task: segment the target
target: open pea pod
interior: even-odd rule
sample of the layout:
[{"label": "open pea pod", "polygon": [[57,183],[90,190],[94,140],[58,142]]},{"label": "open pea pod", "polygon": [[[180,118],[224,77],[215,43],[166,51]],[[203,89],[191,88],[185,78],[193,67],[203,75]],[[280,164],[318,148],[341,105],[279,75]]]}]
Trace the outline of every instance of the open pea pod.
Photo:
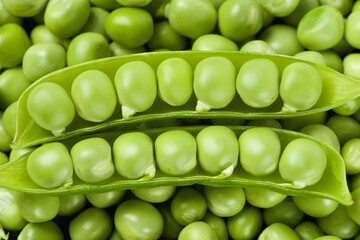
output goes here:
[{"label": "open pea pod", "polygon": [[[236,164],[231,174],[224,176],[217,174],[212,174],[206,171],[197,164],[196,168],[184,175],[178,176],[167,174],[159,170],[157,159],[155,159],[155,174],[150,178],[130,179],[122,176],[116,172],[108,179],[95,184],[82,181],[74,173],[72,185],[64,185],[58,188],[46,189],[40,187],[31,180],[26,169],[29,154],[23,156],[20,160],[9,163],[0,167],[0,187],[3,187],[19,191],[47,195],[58,195],[110,191],[114,190],[152,187],[169,185],[182,186],[197,184],[212,186],[221,186],[263,188],[268,189],[289,195],[300,196],[309,196],[333,199],[345,205],[352,205],[352,198],[347,185],[344,162],[340,154],[330,146],[310,136],[288,130],[276,129],[271,129],[279,136],[282,150],[292,141],[296,139],[303,138],[310,139],[320,144],[326,154],[327,162],[325,170],[320,180],[313,185],[302,187],[285,180],[281,177],[278,170],[266,176],[255,176],[248,173],[243,169],[240,163]],[[97,134],[93,134],[86,136],[80,136],[61,142],[69,149],[81,140],[96,137],[103,138],[113,145],[115,140],[121,135],[130,131],[119,131]],[[147,134],[154,141],[162,133],[172,130],[184,130],[196,137],[206,126],[191,126],[187,127],[175,127],[152,129],[148,129],[141,132]],[[245,131],[251,128],[243,126],[229,126],[229,129],[233,131],[237,138]]]},{"label": "open pea pod", "polygon": [[[57,71],[43,77],[30,86],[23,94],[18,103],[16,133],[12,147],[21,148],[33,146],[47,142],[67,139],[77,135],[82,135],[116,128],[129,129],[140,123],[151,120],[178,118],[195,118],[200,119],[223,118],[239,118],[248,119],[271,118],[285,118],[308,115],[331,109],[360,96],[360,81],[343,75],[325,66],[286,56],[257,53],[180,51],[178,52],[160,52],[139,54],[96,60]],[[71,96],[72,86],[75,79],[85,72],[97,78],[108,78],[116,85],[120,86],[115,88],[118,100],[110,117],[105,120],[97,121],[86,120],[78,110],[71,106],[71,100],[62,100],[61,96]],[[313,106],[305,110],[295,110],[290,106],[284,108],[284,102],[277,92],[280,79],[276,80],[273,69],[278,68],[278,78],[287,66],[294,63],[307,63],[308,75],[300,79],[300,87],[295,86],[295,90],[283,95],[289,98],[302,88],[313,89],[306,81],[315,74],[321,77],[320,82],[316,87],[321,87],[317,101]],[[244,63],[257,59],[270,60],[274,63],[265,63],[271,70],[269,83],[275,81],[275,86],[270,86],[271,90],[261,89],[273,97],[266,96],[263,100],[273,99],[271,103],[265,102],[260,105],[246,103],[237,92],[249,93],[241,88],[246,85],[244,81],[235,86],[235,79]],[[49,83],[57,83],[62,88],[62,92],[47,93],[53,101],[67,105],[65,112],[61,112],[49,105],[51,109],[45,109],[49,101],[40,97],[35,100],[29,100],[29,96],[40,84]],[[37,111],[50,111],[44,118],[53,117],[53,121],[57,121],[69,115],[66,126],[55,130],[47,129],[32,118],[29,111],[29,107]],[[167,68],[162,68],[159,74],[159,66],[163,61],[176,58],[181,59],[181,64],[168,62]],[[253,61],[249,66],[251,73],[256,75],[258,70],[263,68]],[[169,94],[171,87],[166,84],[178,84],[170,97],[164,95]],[[186,78],[191,80],[182,88],[181,81]],[[163,94],[160,90],[159,78],[160,74],[162,79]],[[303,75],[289,73],[291,69],[285,74],[289,77]],[[102,84],[93,84],[100,92]],[[240,74],[246,80],[246,70]],[[100,70],[95,74],[89,70]],[[302,100],[311,99],[305,95]],[[91,101],[84,104],[91,107]],[[115,78],[119,78],[118,83],[114,83]],[[31,101],[35,102],[32,106],[28,106]],[[78,91],[82,91],[80,87],[74,88]],[[102,95],[114,95],[114,92]],[[259,86],[265,86],[260,81]],[[263,79],[259,74],[258,79]],[[168,81],[169,76],[173,78]],[[247,98],[253,95],[248,94]]]}]

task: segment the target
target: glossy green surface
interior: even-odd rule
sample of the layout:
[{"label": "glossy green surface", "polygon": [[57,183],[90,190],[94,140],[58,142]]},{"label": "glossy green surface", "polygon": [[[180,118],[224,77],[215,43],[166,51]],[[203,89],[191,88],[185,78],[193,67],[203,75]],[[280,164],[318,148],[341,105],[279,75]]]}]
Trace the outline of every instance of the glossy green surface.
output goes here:
[{"label": "glossy green surface", "polygon": [[316,224],[316,223],[309,221],[303,221],[303,222],[296,226],[294,229],[300,237],[303,240],[312,240],[318,237],[324,236],[320,228]]},{"label": "glossy green surface", "polygon": [[210,225],[204,222],[200,221],[196,221],[187,225],[180,233],[178,237],[178,240],[185,240],[200,239],[217,240],[218,238],[215,231],[212,229]]},{"label": "glossy green surface", "polygon": [[23,217],[17,204],[15,197],[15,192],[2,188],[0,188],[0,208],[1,212],[0,217],[0,222],[1,226],[8,230],[13,231],[18,231],[22,229],[27,223],[27,222]]},{"label": "glossy green surface", "polygon": [[272,224],[263,230],[259,236],[258,240],[265,240],[269,239],[274,240],[301,240],[301,239],[295,231],[288,226],[282,223],[274,223]]},{"label": "glossy green surface", "polygon": [[132,193],[138,198],[144,201],[151,203],[159,203],[164,202],[170,199],[173,195],[177,187],[173,186],[158,186],[160,187],[146,188],[139,188],[131,190]]},{"label": "glossy green surface", "polygon": [[63,234],[61,230],[57,224],[51,221],[47,222],[41,223],[28,223],[22,230],[19,235],[17,239],[20,240],[31,240],[46,239],[59,240],[63,240],[64,238]]},{"label": "glossy green surface", "polygon": [[252,205],[258,208],[269,208],[273,207],[283,201],[287,196],[283,194],[266,189],[246,188],[244,189],[247,202]]},{"label": "glossy green surface", "polygon": [[304,213],[310,216],[315,217],[323,217],[328,215],[332,213],[338,207],[339,203],[333,200],[323,198],[303,197],[296,196],[292,197],[292,198],[296,206]]},{"label": "glossy green surface", "polygon": [[125,190],[117,190],[113,191],[96,193],[90,193],[86,194],[86,198],[94,207],[99,208],[107,208],[112,206],[120,202],[123,198],[126,192]]}]

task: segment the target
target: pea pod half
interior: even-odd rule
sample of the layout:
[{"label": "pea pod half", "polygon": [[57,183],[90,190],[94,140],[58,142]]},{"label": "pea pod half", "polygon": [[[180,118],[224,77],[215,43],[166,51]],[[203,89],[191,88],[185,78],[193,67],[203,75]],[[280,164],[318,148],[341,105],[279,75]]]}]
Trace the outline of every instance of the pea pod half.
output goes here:
[{"label": "pea pod half", "polygon": [[[226,170],[222,172],[216,172],[204,166],[200,163],[201,153],[200,149],[197,154],[197,159],[199,162],[195,167],[193,162],[186,172],[180,176],[169,171],[165,172],[159,168],[157,160],[158,155],[155,156],[155,174],[150,178],[128,178],[120,173],[116,173],[106,180],[97,183],[85,182],[81,180],[74,174],[73,179],[73,183],[71,186],[65,185],[57,188],[43,189],[33,182],[27,172],[27,164],[29,153],[23,156],[20,160],[8,163],[0,167],[0,186],[14,190],[36,194],[54,195],[73,194],[96,192],[101,192],[124,189],[130,189],[163,186],[185,186],[195,184],[195,183],[210,186],[244,187],[261,188],[267,189],[288,195],[299,196],[307,196],[327,198],[335,200],[345,205],[352,205],[352,198],[346,182],[346,176],[344,162],[340,154],[329,145],[310,136],[301,133],[285,130],[268,128],[277,134],[283,151],[290,142],[299,139],[305,139],[310,140],[321,146],[326,156],[326,167],[319,181],[311,185],[304,185],[300,186],[291,180],[284,180],[278,170],[267,175],[257,176],[247,172],[243,169],[238,158],[236,163],[228,160],[232,156],[236,156],[238,150],[237,146],[229,149],[227,144],[221,151],[225,153],[222,156],[228,155],[225,161],[223,157],[217,158],[222,164],[220,170]],[[214,127],[228,128],[233,133],[229,134],[225,133],[227,137],[232,137],[231,134],[234,134],[233,138],[238,139],[241,134],[252,127],[236,126],[231,127],[219,126],[191,126],[189,127],[179,127],[150,129],[142,131],[154,142],[161,134],[175,130],[180,130],[188,132],[195,138],[204,130]],[[61,142],[69,149],[81,140],[97,137],[105,139],[113,146],[116,139],[129,131],[117,131],[77,137]],[[210,132],[210,138],[220,134],[224,134],[224,130],[220,129],[216,132]],[[205,154],[211,154],[218,146],[214,146],[215,142],[207,141],[213,149]],[[203,147],[204,141],[197,143],[197,149]],[[185,162],[181,159],[183,155],[176,154],[182,163]],[[155,143],[155,153],[157,150],[157,144],[161,143]],[[228,170],[231,163],[231,171]],[[162,152],[160,156],[165,156]],[[192,162],[191,157],[188,162]],[[212,158],[216,158],[213,154]]]},{"label": "pea pod half", "polygon": [[[26,90],[19,100],[17,112],[17,129],[12,148],[23,148],[47,142],[66,139],[78,135],[83,135],[113,128],[130,128],[144,121],[175,118],[192,118],[203,119],[226,118],[250,119],[273,118],[285,118],[308,115],[332,109],[360,95],[360,81],[343,75],[325,66],[292,57],[259,53],[178,51],[180,52],[156,52],[101,59],[70,67],[54,72],[41,78]],[[75,116],[64,109],[64,120],[51,124],[44,122],[56,105],[47,110],[48,102],[61,103],[65,101],[56,101],[57,92],[49,93],[41,106],[42,96],[33,96],[42,85],[49,82],[56,83],[67,93],[63,98],[71,102],[72,97],[77,111]],[[75,97],[72,93],[73,82],[81,75],[96,70],[110,80],[107,88],[94,84],[84,84],[84,89],[74,91]],[[99,114],[105,112],[100,117],[92,121],[94,112]],[[32,110],[33,105],[40,109],[37,113]],[[112,104],[104,104],[110,96]],[[31,102],[39,98],[41,102]],[[254,67],[248,67],[250,61]],[[307,78],[298,77],[307,74]],[[92,73],[86,75],[91,78]],[[107,90],[110,94],[104,95]],[[271,71],[272,75],[265,72]],[[93,99],[89,104],[88,99]],[[116,90],[117,96],[113,95]]]}]

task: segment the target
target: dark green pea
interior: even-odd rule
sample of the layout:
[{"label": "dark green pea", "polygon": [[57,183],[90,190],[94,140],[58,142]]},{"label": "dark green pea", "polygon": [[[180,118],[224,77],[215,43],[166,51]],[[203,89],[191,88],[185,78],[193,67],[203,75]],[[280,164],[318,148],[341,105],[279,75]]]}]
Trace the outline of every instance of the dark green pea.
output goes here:
[{"label": "dark green pea", "polygon": [[188,187],[184,187],[177,191],[172,199],[171,204],[171,212],[175,220],[182,225],[187,225],[195,221],[202,219],[206,212],[207,208],[207,204],[205,199],[203,195],[198,191],[194,189]]},{"label": "dark green pea", "polygon": [[288,24],[292,25],[292,26],[296,27],[304,15],[312,9],[318,7],[319,5],[319,4],[318,0],[301,0],[294,11],[292,11],[289,15],[285,16],[282,20]]},{"label": "dark green pea", "polygon": [[204,34],[195,40],[192,46],[192,50],[211,51],[238,51],[238,46],[231,40],[221,35],[217,34]]},{"label": "dark green pea", "polygon": [[108,239],[109,240],[122,240],[121,236],[120,235],[116,229],[116,227],[112,232],[112,233]]},{"label": "dark green pea", "polygon": [[283,194],[275,192],[270,190],[264,189],[248,188],[244,188],[244,190],[247,202],[254,206],[258,208],[270,208],[275,206],[284,200],[287,196]]},{"label": "dark green pea", "polygon": [[161,235],[163,230],[164,222],[162,217],[159,211],[153,206],[149,203],[135,199],[131,199],[133,200],[128,200],[120,204],[116,210],[115,214],[114,219],[115,226],[121,237],[125,239],[139,239],[154,240],[158,239]]},{"label": "dark green pea", "polygon": [[23,21],[23,19],[12,14],[5,8],[1,0],[0,3],[0,26],[9,23],[15,23],[19,25],[22,25]]},{"label": "dark green pea", "polygon": [[55,43],[60,45],[64,47],[65,49],[65,46],[64,39],[61,38],[57,36],[49,30],[46,26],[42,24],[43,25],[38,25],[33,28],[30,34],[30,38],[32,43],[35,45],[35,44],[46,43]]},{"label": "dark green pea", "polygon": [[39,223],[28,223],[22,230],[19,235],[17,239],[20,240],[35,240],[44,239],[59,240],[63,240],[64,238],[63,234],[61,230],[57,224],[51,221],[47,222]]},{"label": "dark green pea", "polygon": [[0,112],[0,151],[3,152],[7,152],[11,150],[10,145],[12,141],[12,138],[8,135],[3,126],[2,121],[2,112]]},{"label": "dark green pea", "polygon": [[321,53],[325,61],[326,65],[327,66],[334,69],[335,70],[341,73],[343,72],[343,65],[342,60],[339,55],[332,51],[322,51],[319,53]]},{"label": "dark green pea", "polygon": [[0,166],[5,164],[9,162],[9,160],[8,156],[4,153],[0,151]]},{"label": "dark green pea", "polygon": [[323,217],[328,215],[332,213],[336,209],[339,204],[339,203],[335,201],[330,199],[320,198],[309,197],[293,196],[292,198],[296,206],[304,213],[310,216],[315,217]]},{"label": "dark green pea", "polygon": [[69,233],[72,240],[89,240],[106,239],[110,235],[113,228],[113,221],[109,213],[104,210],[92,207],[85,210],[72,219],[69,226]]},{"label": "dark green pea", "polygon": [[205,128],[199,132],[196,138],[198,149],[198,160],[201,167],[207,172],[216,175],[219,177],[226,177],[231,175],[234,169],[238,165],[239,148],[237,138],[234,132],[230,129],[224,126],[211,126]]},{"label": "dark green pea", "polygon": [[360,108],[360,97],[353,99],[333,109],[334,112],[339,115],[345,116],[349,116],[355,114]]},{"label": "dark green pea", "polygon": [[[354,48],[349,44],[345,38],[344,36],[337,45],[330,49],[333,51],[342,57],[342,58],[350,54],[354,51]],[[346,24],[345,25],[346,27]]]},{"label": "dark green pea", "polygon": [[[210,57],[200,61],[196,66],[194,72],[194,92],[198,100],[196,108],[196,112],[204,112],[208,111],[213,108],[223,108],[227,106],[233,99],[236,91],[235,87],[235,83],[236,73],[235,67],[231,61],[226,58],[222,57]],[[223,79],[220,81],[217,79]]]},{"label": "dark green pea", "polygon": [[218,240],[218,238],[215,231],[212,229],[210,225],[206,223],[201,221],[197,221],[189,224],[183,229],[182,230],[179,235],[178,240],[192,240],[201,239],[214,240]]},{"label": "dark green pea", "polygon": [[265,127],[273,128],[282,129],[282,125],[281,124],[278,120],[274,119],[257,119],[253,120],[249,120],[246,124],[246,126],[250,126]]},{"label": "dark green pea", "polygon": [[360,188],[357,188],[357,189],[351,192],[351,194],[353,198],[354,203],[350,206],[347,206],[346,209],[348,216],[355,222],[359,225],[360,225]]},{"label": "dark green pea", "polygon": [[48,1],[46,0],[31,0],[33,1],[25,0],[20,0],[16,1],[8,0],[2,0],[2,3],[7,10],[12,14],[19,17],[30,17],[34,16],[42,11]]},{"label": "dark green pea", "polygon": [[240,49],[240,52],[254,52],[265,53],[274,54],[275,52],[270,45],[266,42],[262,40],[251,40],[243,45]]},{"label": "dark green pea", "polygon": [[219,217],[215,215],[209,211],[207,211],[205,215],[201,220],[202,221],[210,225],[210,226],[216,233],[219,240],[227,240],[229,239],[227,227],[225,222],[224,218]]},{"label": "dark green pea", "polygon": [[117,0],[89,0],[91,4],[97,7],[99,7],[109,10],[111,10],[121,7],[120,3],[117,2]]},{"label": "dark green pea", "polygon": [[174,186],[158,186],[160,187],[144,188],[140,188],[132,189],[131,192],[138,198],[144,201],[151,203],[159,203],[164,202],[170,199],[173,195],[175,191],[176,187]]},{"label": "dark green pea", "polygon": [[258,240],[269,240],[267,239],[276,240],[301,240],[301,239],[298,235],[293,229],[286,225],[282,223],[273,223],[262,231],[258,238]]},{"label": "dark green pea", "polygon": [[90,193],[86,194],[86,197],[87,199],[94,207],[99,208],[107,208],[119,203],[124,197],[126,192],[125,190],[114,190],[116,191],[112,191],[100,193]]},{"label": "dark green pea", "polygon": [[329,235],[325,235],[327,236],[322,236],[315,239],[313,240],[343,240],[340,238],[335,236]]},{"label": "dark green pea", "polygon": [[360,153],[360,138],[355,138],[346,142],[343,146],[341,150],[341,154],[343,158],[345,163],[346,173],[349,174],[355,174],[360,173],[360,163],[359,159]]},{"label": "dark green pea", "polygon": [[235,215],[242,210],[244,206],[246,201],[244,192],[242,188],[238,187],[214,187],[204,186],[204,195],[207,201],[207,205],[210,211],[217,216],[222,217],[230,217]]},{"label": "dark green pea", "polygon": [[236,42],[241,41],[256,34],[261,28],[263,24],[263,14],[261,6],[257,1],[249,0],[227,0],[219,7],[218,14],[218,26],[220,31],[222,35]]},{"label": "dark green pea", "polygon": [[353,191],[360,187],[360,173],[356,174],[351,176],[349,176],[349,179],[348,183],[350,191]]},{"label": "dark green pea", "polygon": [[63,216],[69,216],[73,215],[77,213],[85,207],[86,203],[86,199],[85,195],[81,194],[74,194],[76,195],[71,195],[59,196],[60,204],[58,215]]},{"label": "dark green pea", "polygon": [[311,136],[323,141],[333,147],[336,151],[340,152],[340,144],[338,139],[335,133],[332,129],[325,125],[321,124],[311,124],[304,127],[300,130],[300,132]]},{"label": "dark green pea", "polygon": [[101,34],[108,42],[110,39],[105,30],[105,21],[109,13],[108,11],[102,8],[96,7],[91,7],[90,14],[90,15],[85,25],[82,29],[81,31],[82,33],[89,32],[93,32]]},{"label": "dark green pea", "polygon": [[0,188],[0,207],[1,211],[0,216],[0,222],[1,226],[10,231],[19,231],[24,228],[27,222],[22,216],[19,208],[16,202],[15,196],[15,192],[2,188]]},{"label": "dark green pea", "polygon": [[351,139],[356,138],[360,138],[360,126],[358,122],[354,119],[350,117],[344,116],[335,115],[328,119],[326,125],[329,127],[334,131],[338,138],[340,143],[340,145],[342,145]]},{"label": "dark green pea", "polygon": [[180,232],[183,228],[183,226],[178,223],[174,218],[171,213],[170,208],[170,201],[166,201],[166,202],[156,205],[157,208],[160,212],[164,221],[164,225],[163,230],[161,237],[168,239],[177,239],[178,236]]},{"label": "dark green pea", "polygon": [[281,120],[281,123],[284,129],[292,130],[295,131],[299,131],[304,127],[308,125],[315,124],[325,124],[325,123],[327,119],[327,112],[321,112],[313,114],[299,117],[290,118]]},{"label": "dark green pea", "polygon": [[227,219],[227,225],[229,233],[232,239],[236,240],[247,239],[254,239],[260,232],[262,228],[262,215],[261,210],[250,205],[246,205],[243,210],[236,215],[231,217]]},{"label": "dark green pea", "polygon": [[312,240],[319,237],[323,236],[323,234],[320,228],[314,223],[309,221],[305,221],[296,226],[295,230],[302,240]]},{"label": "dark green pea", "polygon": [[267,11],[271,14],[276,17],[283,17],[287,16],[293,12],[296,9],[300,2],[300,0],[294,0],[278,1],[258,0]]},{"label": "dark green pea", "polygon": [[16,129],[16,117],[17,105],[17,101],[7,107],[3,114],[2,119],[2,124],[4,129],[9,137],[12,139],[14,138]]},{"label": "dark green pea", "polygon": [[146,50],[143,46],[136,48],[127,48],[123,46],[116,42],[111,42],[109,46],[111,54],[111,56],[120,56],[127,55],[131,54],[138,53],[146,52]]},{"label": "dark green pea", "polygon": [[321,53],[314,51],[303,51],[294,55],[294,57],[295,57],[309,61],[316,63],[323,64],[321,65],[326,65],[325,59],[324,58],[321,54]]},{"label": "dark green pea", "polygon": [[336,210],[329,215],[321,218],[317,218],[316,221],[318,225],[325,234],[334,235],[344,239],[352,238],[353,237],[358,233],[360,229],[359,225],[350,218],[347,213],[346,208],[345,206],[341,205],[339,205]]},{"label": "dark green pea", "polygon": [[49,0],[45,10],[44,18],[45,26],[52,32],[57,36],[63,39],[69,38],[75,36],[85,25],[89,17],[91,8],[88,0],[79,0],[75,1],[69,0]]},{"label": "dark green pea", "polygon": [[161,21],[154,24],[154,32],[151,38],[148,42],[147,44],[150,50],[161,49],[163,48],[171,50],[184,50],[186,47],[187,43],[187,39],[176,32],[171,26],[169,22],[165,20],[166,21]]}]

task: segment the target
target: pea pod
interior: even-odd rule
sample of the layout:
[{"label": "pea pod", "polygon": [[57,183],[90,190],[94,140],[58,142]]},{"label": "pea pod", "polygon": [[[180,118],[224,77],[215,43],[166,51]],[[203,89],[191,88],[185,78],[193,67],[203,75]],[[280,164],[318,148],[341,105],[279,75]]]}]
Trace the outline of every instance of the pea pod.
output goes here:
[{"label": "pea pod", "polygon": [[[287,195],[296,196],[303,196],[320,197],[335,200],[345,205],[351,205],[352,199],[346,181],[346,176],[344,162],[339,153],[330,145],[308,135],[287,130],[273,128],[272,130],[278,135],[283,149],[293,140],[303,138],[317,142],[323,149],[326,155],[327,160],[327,164],[321,179],[313,185],[300,187],[297,185],[282,179],[278,171],[265,176],[256,176],[248,173],[242,169],[241,164],[237,164],[232,173],[228,175],[219,174],[206,171],[198,164],[194,170],[180,176],[170,174],[163,172],[155,166],[156,170],[155,175],[151,178],[139,178],[135,179],[127,178],[116,173],[108,179],[97,183],[87,183],[81,180],[76,176],[73,177],[73,185],[49,189],[44,189],[35,184],[30,178],[26,169],[29,153],[23,156],[17,161],[11,162],[0,167],[0,187],[36,194],[53,195],[73,194],[103,192],[115,190],[120,190],[164,186],[188,186],[196,183],[207,186],[240,187],[263,188]],[[173,130],[184,130],[195,137],[208,126],[189,126],[185,127],[173,127],[142,130],[153,142],[160,134]],[[87,136],[80,136],[61,142],[69,149],[78,142],[87,138],[100,137],[106,140],[112,145],[119,136],[130,131],[118,131],[99,133]],[[251,127],[247,126],[233,126],[228,128],[233,131],[236,138]]]}]

